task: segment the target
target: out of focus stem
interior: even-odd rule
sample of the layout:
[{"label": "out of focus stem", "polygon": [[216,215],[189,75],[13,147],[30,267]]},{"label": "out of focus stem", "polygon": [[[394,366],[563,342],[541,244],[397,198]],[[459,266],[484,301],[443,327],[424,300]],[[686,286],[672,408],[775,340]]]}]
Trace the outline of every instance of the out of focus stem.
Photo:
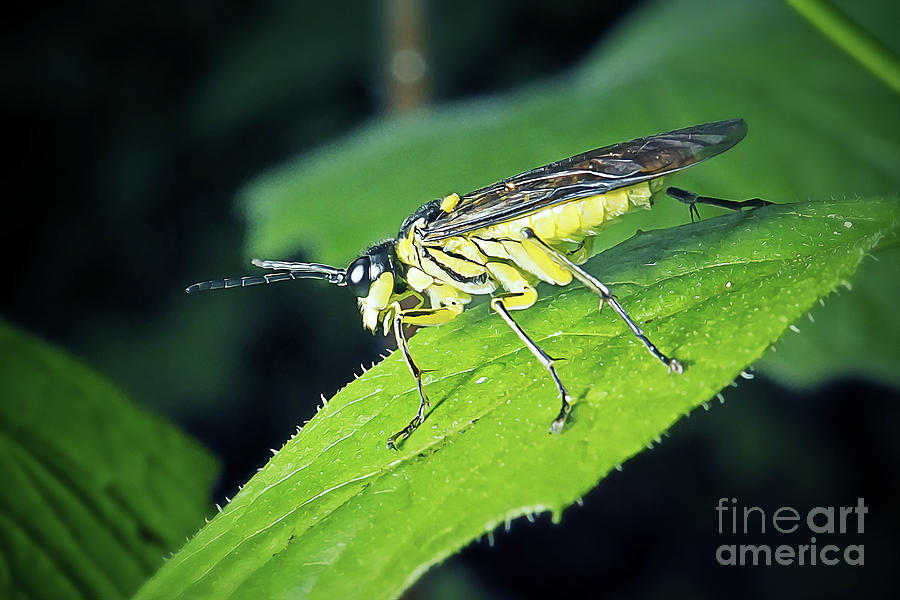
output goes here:
[{"label": "out of focus stem", "polygon": [[786,0],[792,7],[828,38],[867,69],[896,93],[900,94],[900,58],[893,52],[856,23],[852,21],[850,17],[828,0]]}]

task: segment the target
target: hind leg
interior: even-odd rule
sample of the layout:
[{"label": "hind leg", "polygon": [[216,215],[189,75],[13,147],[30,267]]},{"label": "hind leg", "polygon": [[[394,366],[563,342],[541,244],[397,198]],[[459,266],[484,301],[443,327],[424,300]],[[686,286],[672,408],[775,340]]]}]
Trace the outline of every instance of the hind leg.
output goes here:
[{"label": "hind leg", "polygon": [[700,196],[692,192],[680,188],[670,187],[665,192],[670,196],[681,202],[689,205],[689,210],[691,222],[695,222],[695,214],[697,222],[701,219],[697,208],[697,204],[705,204],[733,210],[740,210],[744,208],[756,208],[773,204],[772,202],[767,201],[757,198],[741,201],[735,201],[703,196]]}]

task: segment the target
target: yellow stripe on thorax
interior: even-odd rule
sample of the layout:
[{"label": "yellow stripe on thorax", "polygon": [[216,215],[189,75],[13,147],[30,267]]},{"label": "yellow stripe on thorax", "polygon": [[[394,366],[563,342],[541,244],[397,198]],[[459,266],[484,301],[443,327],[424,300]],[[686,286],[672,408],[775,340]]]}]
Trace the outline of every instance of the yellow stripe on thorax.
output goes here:
[{"label": "yellow stripe on thorax", "polygon": [[451,212],[459,203],[461,199],[457,193],[452,193],[442,199],[440,206],[440,210],[446,213]]},{"label": "yellow stripe on thorax", "polygon": [[405,237],[398,239],[395,245],[395,251],[399,260],[408,265],[414,266],[418,265],[416,250],[413,239],[413,230]]}]

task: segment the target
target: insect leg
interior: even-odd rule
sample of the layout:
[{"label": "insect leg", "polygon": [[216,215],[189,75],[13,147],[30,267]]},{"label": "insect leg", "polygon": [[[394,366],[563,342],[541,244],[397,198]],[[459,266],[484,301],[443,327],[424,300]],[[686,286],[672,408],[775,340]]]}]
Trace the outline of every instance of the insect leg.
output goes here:
[{"label": "insect leg", "polygon": [[422,370],[416,363],[409,351],[406,337],[403,328],[402,312],[398,314],[394,319],[394,332],[397,343],[402,352],[407,365],[411,373],[415,377],[420,398],[420,403],[416,415],[405,428],[391,436],[386,444],[389,449],[396,449],[396,443],[401,439],[408,437],[424,420],[425,410],[430,407],[430,402],[424,390],[422,380]]},{"label": "insect leg", "polygon": [[431,406],[423,387],[422,376],[423,371],[417,364],[410,353],[403,325],[407,324],[424,326],[429,325],[438,325],[453,319],[461,313],[463,309],[462,305],[443,306],[438,308],[417,308],[405,310],[399,310],[399,304],[396,304],[393,328],[398,347],[402,352],[407,365],[411,373],[415,377],[420,398],[420,403],[415,417],[400,431],[391,436],[387,442],[387,449],[396,449],[397,443],[406,438],[421,425],[425,417],[425,411]]},{"label": "insect leg", "polygon": [[679,361],[664,354],[649,340],[642,330],[630,317],[618,301],[604,284],[582,269],[563,254],[550,247],[544,242],[529,228],[523,228],[522,235],[525,239],[537,245],[545,252],[567,269],[586,287],[601,297],[600,310],[607,302],[629,327],[634,335],[643,343],[650,353],[663,363],[671,372],[682,373],[684,368]]},{"label": "insect leg", "polygon": [[740,210],[743,208],[753,208],[774,204],[771,202],[757,198],[741,201],[735,201],[702,196],[689,191],[674,187],[668,187],[666,193],[670,196],[681,202],[689,205],[689,211],[691,218],[691,222],[695,222],[695,216],[699,222],[700,216],[696,204],[706,204],[732,210]]},{"label": "insect leg", "polygon": [[490,306],[507,324],[517,335],[531,352],[551,375],[558,389],[561,399],[561,408],[559,414],[550,426],[550,433],[560,433],[567,417],[571,411],[572,399],[559,377],[554,366],[555,359],[546,354],[526,333],[511,316],[509,309],[519,309],[526,308],[532,305],[536,298],[536,291],[531,287],[522,292],[514,292],[502,294],[491,299]]}]

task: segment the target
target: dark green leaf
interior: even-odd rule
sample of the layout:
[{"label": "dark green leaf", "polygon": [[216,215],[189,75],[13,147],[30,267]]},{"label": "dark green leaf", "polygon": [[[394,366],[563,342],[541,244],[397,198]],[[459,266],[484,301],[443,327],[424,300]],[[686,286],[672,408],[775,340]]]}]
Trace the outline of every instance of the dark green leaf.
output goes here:
[{"label": "dark green leaf", "polygon": [[0,503],[0,589],[23,598],[126,598],[160,565],[164,554],[178,547],[185,536],[197,529],[209,507],[209,488],[216,467],[211,456],[166,423],[138,409],[112,385],[66,355],[0,322],[0,471],[4,477]]}]

